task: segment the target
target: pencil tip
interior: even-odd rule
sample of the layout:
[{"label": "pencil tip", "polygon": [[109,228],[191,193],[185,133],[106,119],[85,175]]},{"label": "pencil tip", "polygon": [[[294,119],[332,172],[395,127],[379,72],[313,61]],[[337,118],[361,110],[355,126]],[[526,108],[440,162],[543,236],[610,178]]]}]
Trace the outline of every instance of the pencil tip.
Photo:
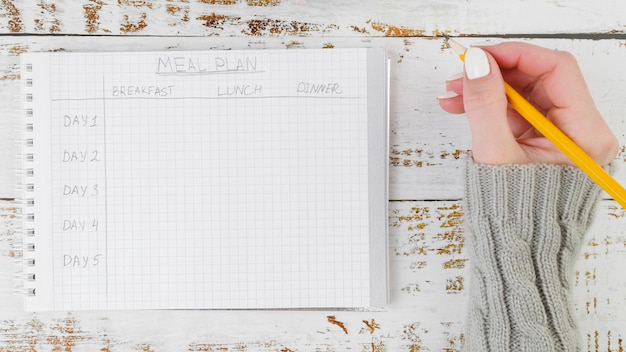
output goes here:
[{"label": "pencil tip", "polygon": [[452,39],[447,35],[445,33],[441,33],[441,36],[444,38],[443,43],[441,47],[442,50],[449,49],[450,47],[449,41]]},{"label": "pencil tip", "polygon": [[449,48],[453,49],[454,52],[459,55],[463,55],[467,49],[459,43],[448,37],[445,40],[445,45]]}]

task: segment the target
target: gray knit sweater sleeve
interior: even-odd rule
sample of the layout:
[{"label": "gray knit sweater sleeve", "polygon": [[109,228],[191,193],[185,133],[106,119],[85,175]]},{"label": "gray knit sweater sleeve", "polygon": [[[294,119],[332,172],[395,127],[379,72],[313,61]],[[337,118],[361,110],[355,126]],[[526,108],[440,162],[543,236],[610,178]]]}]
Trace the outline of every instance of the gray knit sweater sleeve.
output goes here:
[{"label": "gray knit sweater sleeve", "polygon": [[465,351],[580,351],[580,338],[570,304],[570,290],[573,265],[585,232],[589,226],[601,190],[579,169],[567,166],[535,165],[488,166],[469,162],[466,171],[466,218],[471,266],[469,317],[466,326]]}]

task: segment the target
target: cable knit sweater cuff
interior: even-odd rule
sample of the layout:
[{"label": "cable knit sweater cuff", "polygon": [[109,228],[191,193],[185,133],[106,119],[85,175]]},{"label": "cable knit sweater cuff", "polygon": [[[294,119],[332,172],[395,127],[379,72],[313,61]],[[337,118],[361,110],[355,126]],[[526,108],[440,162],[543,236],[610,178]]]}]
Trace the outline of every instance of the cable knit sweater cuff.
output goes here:
[{"label": "cable knit sweater cuff", "polygon": [[567,166],[538,164],[497,166],[478,164],[469,161],[466,172],[466,195],[468,210],[468,214],[479,216],[487,215],[496,217],[509,216],[520,218],[532,217],[547,220],[557,218],[562,220],[587,221],[601,190],[578,168]]},{"label": "cable knit sweater cuff", "polygon": [[600,194],[600,189],[579,169],[567,166],[547,165],[522,165],[492,166],[477,164],[469,161],[466,172],[466,214],[472,272],[468,329],[466,345],[468,351],[578,351],[579,337],[569,306],[569,282],[574,260]]}]

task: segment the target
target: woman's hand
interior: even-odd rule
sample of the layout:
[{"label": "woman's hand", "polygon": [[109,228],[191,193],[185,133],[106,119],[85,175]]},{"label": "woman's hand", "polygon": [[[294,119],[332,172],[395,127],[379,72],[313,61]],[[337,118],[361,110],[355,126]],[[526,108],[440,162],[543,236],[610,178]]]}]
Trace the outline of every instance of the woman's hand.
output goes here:
[{"label": "woman's hand", "polygon": [[548,140],[542,136],[522,117],[508,105],[504,90],[503,78],[559,128],[601,165],[607,165],[616,157],[619,145],[617,140],[595,106],[575,58],[569,53],[547,49],[524,43],[510,42],[496,45],[469,48],[465,56],[465,74],[457,76],[446,82],[447,94],[439,98],[440,106],[446,111],[452,113],[466,113],[471,128],[473,157],[475,162],[495,165],[532,163],[571,164],[573,163]]}]

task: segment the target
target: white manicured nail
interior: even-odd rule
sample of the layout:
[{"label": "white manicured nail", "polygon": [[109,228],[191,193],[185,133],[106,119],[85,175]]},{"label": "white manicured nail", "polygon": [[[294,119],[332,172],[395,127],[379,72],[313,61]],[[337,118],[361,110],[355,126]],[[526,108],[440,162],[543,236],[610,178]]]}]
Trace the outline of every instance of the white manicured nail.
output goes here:
[{"label": "white manicured nail", "polygon": [[488,58],[486,54],[482,49],[475,47],[471,47],[466,51],[464,60],[467,77],[471,80],[480,78],[489,75],[490,71],[490,67]]},{"label": "white manicured nail", "polygon": [[446,82],[449,82],[460,79],[464,77],[464,73],[462,72],[460,72],[449,76],[446,80]]},{"label": "white manicured nail", "polygon": [[441,94],[437,96],[437,99],[448,99],[458,97],[459,95],[453,91],[446,91],[446,92]]}]

